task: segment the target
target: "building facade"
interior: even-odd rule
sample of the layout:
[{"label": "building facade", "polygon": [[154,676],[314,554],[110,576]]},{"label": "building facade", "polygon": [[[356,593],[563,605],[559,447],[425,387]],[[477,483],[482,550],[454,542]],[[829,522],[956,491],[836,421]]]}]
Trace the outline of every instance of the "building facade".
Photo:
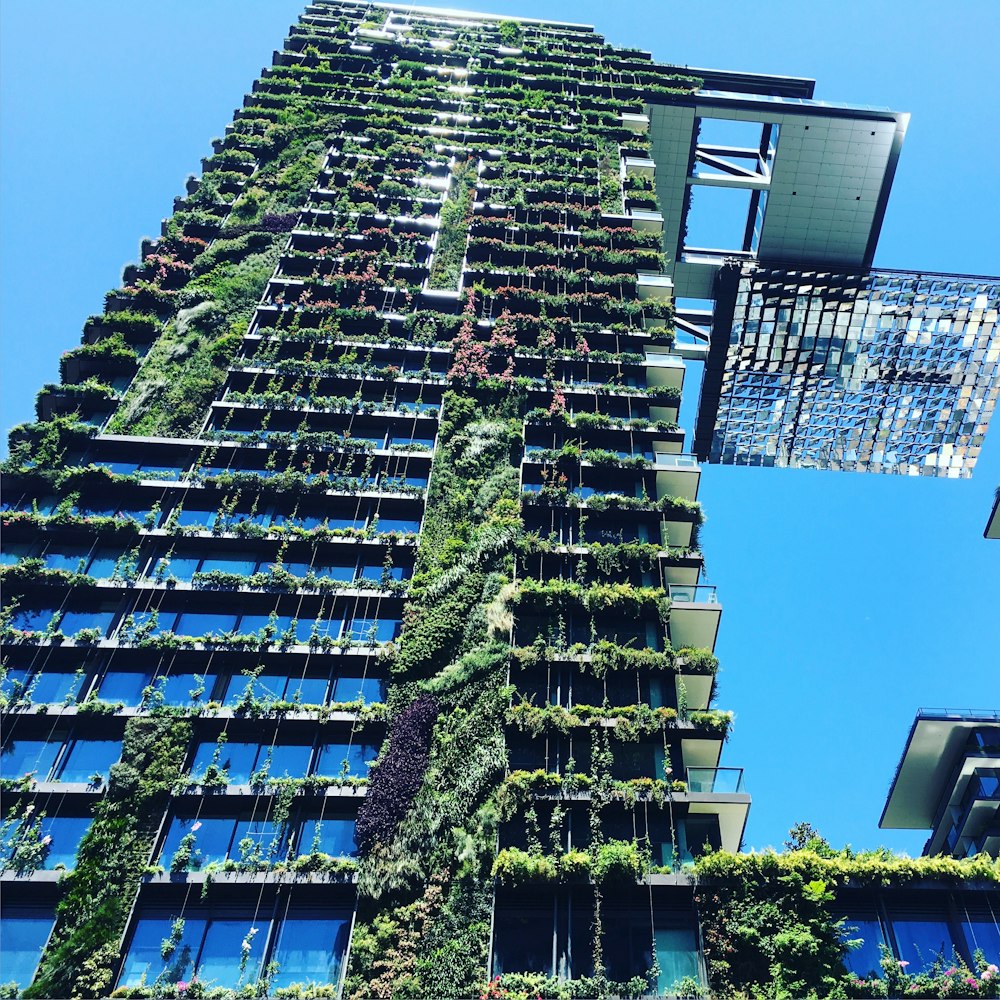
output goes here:
[{"label": "building facade", "polygon": [[[37,421],[14,429],[4,491],[3,979],[28,996],[194,996],[207,989],[277,996],[453,996],[577,983],[578,995],[661,995],[702,990],[723,956],[689,872],[699,857],[739,850],[750,801],[739,770],[720,761],[733,716],[714,705],[718,595],[701,581],[699,466],[677,422],[687,360],[710,352],[697,312],[675,312],[674,283],[692,297],[725,269],[682,245],[689,175],[700,162],[749,184],[755,217],[777,171],[776,129],[808,128],[812,81],[676,69],[607,43],[590,27],[331,0],[309,6],[162,228],[62,362],[62,380],[39,393]],[[870,887],[834,904],[871,929],[857,973],[876,969],[879,941],[904,957],[928,920],[970,965],[978,945],[961,913],[992,913],[993,894],[946,884],[932,900],[898,906]],[[901,116],[876,114],[879,148],[851,234],[811,257],[792,224],[749,226],[747,255],[796,252],[804,263],[867,266],[901,140]],[[758,118],[763,104],[789,117],[764,125],[756,167],[733,175],[727,148],[698,145],[698,120],[713,113]]]},{"label": "building facade", "polygon": [[881,828],[927,829],[931,832],[923,851],[925,855],[947,854],[957,857],[967,857],[982,853],[1000,857],[1000,713],[989,710],[920,709],[913,723],[889,793],[880,823]]}]

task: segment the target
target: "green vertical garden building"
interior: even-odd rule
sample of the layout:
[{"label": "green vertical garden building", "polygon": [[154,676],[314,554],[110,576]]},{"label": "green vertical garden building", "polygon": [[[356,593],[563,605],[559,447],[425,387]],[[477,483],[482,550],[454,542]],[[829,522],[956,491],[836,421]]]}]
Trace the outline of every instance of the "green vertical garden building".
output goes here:
[{"label": "green vertical garden building", "polygon": [[[895,457],[855,444],[786,449],[781,429],[750,427],[773,396],[765,373],[736,371],[733,318],[769,308],[755,288],[779,295],[808,280],[818,317],[827,284],[872,308],[886,282],[868,271],[907,116],[814,103],[810,80],[677,69],[608,43],[587,26],[339,0],[309,5],[164,224],[61,362],[61,382],[41,389],[36,420],[12,431],[3,505],[2,995],[40,997],[638,997],[672,995],[887,996],[924,970],[944,996],[938,953],[996,997],[987,962],[1000,956],[995,863],[846,855],[805,834],[787,855],[738,855],[750,802],[740,769],[720,763],[733,716],[715,705],[715,641],[722,605],[701,580],[699,463],[677,422],[687,360],[706,361],[697,455],[758,464],[880,464],[884,471],[966,474],[996,395],[942,441],[906,439]],[[869,143],[847,223],[799,222],[783,183],[807,183],[809,130]],[[728,185],[747,193],[745,237],[724,253],[686,243],[692,188]],[[940,295],[994,337],[996,283],[906,275],[891,294]],[[750,147],[711,139],[712,117],[756,130]]]}]

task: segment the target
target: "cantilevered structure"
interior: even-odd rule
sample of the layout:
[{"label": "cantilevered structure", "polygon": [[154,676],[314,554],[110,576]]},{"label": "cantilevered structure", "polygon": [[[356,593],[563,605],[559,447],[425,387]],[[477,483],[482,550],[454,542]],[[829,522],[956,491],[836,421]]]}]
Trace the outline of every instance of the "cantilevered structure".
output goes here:
[{"label": "cantilevered structure", "polygon": [[927,829],[931,831],[924,848],[924,855],[950,854],[956,857],[967,857],[981,852],[1000,857],[1000,712],[988,710],[921,709],[913,721],[879,825],[887,829]]}]

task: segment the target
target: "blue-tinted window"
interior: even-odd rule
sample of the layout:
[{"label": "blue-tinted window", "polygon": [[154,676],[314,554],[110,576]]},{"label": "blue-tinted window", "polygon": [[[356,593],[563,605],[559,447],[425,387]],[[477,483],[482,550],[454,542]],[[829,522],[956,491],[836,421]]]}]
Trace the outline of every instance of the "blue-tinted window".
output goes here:
[{"label": "blue-tinted window", "polygon": [[311,745],[285,745],[279,744],[272,747],[268,746],[263,747],[257,768],[267,767],[267,771],[270,778],[292,777],[302,777],[308,774],[313,749]]},{"label": "blue-tinted window", "polygon": [[383,565],[368,565],[363,567],[360,574],[363,579],[380,582],[386,574],[390,580],[400,581],[404,579],[404,569],[401,567],[390,567],[387,574]]},{"label": "blue-tinted window", "polygon": [[377,754],[377,747],[363,744],[329,743],[321,745],[315,770],[316,774],[328,777],[338,777],[343,771],[345,760],[347,763],[346,776],[366,778],[368,774],[368,766]]},{"label": "blue-tinted window", "polygon": [[54,609],[18,609],[13,613],[11,623],[13,628],[23,631],[35,632],[45,630],[57,613]]},{"label": "blue-tinted window", "polygon": [[46,781],[51,771],[62,745],[60,741],[49,742],[44,740],[11,740],[3,749],[0,759],[0,771],[4,778],[16,779],[32,773],[37,781]]},{"label": "blue-tinted window", "polygon": [[377,527],[378,533],[382,534],[397,533],[415,533],[419,531],[420,525],[419,519],[380,518]]},{"label": "blue-tinted window", "polygon": [[218,636],[235,630],[238,619],[237,615],[230,614],[186,613],[180,614],[174,627],[174,631],[179,635],[198,637],[205,635],[213,635]]},{"label": "blue-tinted window", "polygon": [[58,780],[66,782],[90,782],[93,775],[99,774],[107,781],[111,765],[117,762],[121,755],[121,740],[76,740],[72,744],[68,753],[61,762],[58,769]]},{"label": "blue-tinted window", "polygon": [[23,697],[27,697],[29,693],[31,702],[37,704],[52,704],[65,702],[69,698],[76,699],[85,679],[83,674],[60,672],[54,671],[34,674],[29,677],[26,669],[9,669],[1,691],[9,697],[16,691]]},{"label": "blue-tinted window", "polygon": [[54,922],[54,914],[51,908],[5,906],[0,914],[0,938],[2,942],[2,981],[16,983],[19,989],[25,988],[33,979]]},{"label": "blue-tinted window", "polygon": [[201,701],[209,701],[215,682],[215,675],[206,674],[181,673],[166,675],[156,679],[153,683],[162,694],[164,704],[175,706],[184,706]]},{"label": "blue-tinted window", "polygon": [[194,507],[186,507],[176,515],[175,523],[181,526],[202,525],[206,527],[211,527],[214,523],[218,515],[217,508],[205,509]]},{"label": "blue-tinted window", "polygon": [[1000,954],[1000,927],[994,914],[984,907],[980,910],[974,905],[964,905],[960,907],[961,915],[961,928],[969,957],[973,956],[977,950],[981,950],[989,962],[996,963]]},{"label": "blue-tinted window", "polygon": [[339,703],[348,703],[362,700],[367,703],[380,702],[384,701],[385,691],[385,683],[382,679],[375,677],[344,676],[335,679],[332,701]]},{"label": "blue-tinted window", "polygon": [[[112,577],[123,554],[120,550],[110,550],[105,548],[97,551],[87,567],[87,573],[91,576],[98,579],[106,579]],[[126,562],[123,558],[122,563]]]},{"label": "blue-tinted window", "polygon": [[[208,922],[197,965],[198,979],[220,986],[235,988],[242,982],[255,982],[259,974],[263,951],[269,928],[269,921],[258,919],[252,923],[245,918],[230,919],[213,919]],[[246,962],[242,953],[244,944],[249,944]]]},{"label": "blue-tinted window", "polygon": [[247,554],[235,554],[208,558],[202,561],[199,572],[206,572],[217,571],[244,575],[251,575],[257,570],[258,560],[255,556]]},{"label": "blue-tinted window", "polygon": [[9,667],[0,681],[0,696],[13,700],[25,697],[28,686],[29,669]]},{"label": "blue-tinted window", "polygon": [[114,612],[67,612],[60,621],[59,628],[64,634],[71,637],[82,629],[98,629],[102,635],[106,635],[109,628],[115,616]]},{"label": "blue-tinted window", "polygon": [[211,863],[228,859],[241,860],[244,841],[249,841],[248,857],[258,857],[264,861],[277,861],[283,857],[284,838],[278,826],[268,821],[234,817],[210,817],[194,818],[174,817],[161,851],[160,864],[169,869],[183,838],[190,834],[195,838],[186,870],[196,871]]},{"label": "blue-tinted window", "polygon": [[192,818],[174,817],[164,842],[160,857],[160,863],[167,869],[171,868],[173,859],[179,848],[182,838],[192,833],[195,839],[190,854],[187,870],[197,871],[207,864],[225,860],[232,842],[233,832],[236,820],[230,817],[222,818],[211,817],[198,819]]},{"label": "blue-tinted window", "polygon": [[92,817],[66,816],[46,816],[41,821],[41,834],[50,837],[44,868],[53,869],[59,864],[70,870],[75,867],[79,845],[92,823]]},{"label": "blue-tinted window", "polygon": [[242,615],[238,627],[239,635],[257,635],[264,629],[273,624],[276,630],[275,638],[290,624],[290,618],[286,617],[273,620],[268,615]]},{"label": "blue-tinted window", "polygon": [[47,551],[42,558],[46,567],[50,569],[74,572],[85,570],[92,550],[90,546],[72,547],[67,547],[60,551]]},{"label": "blue-tinted window", "polygon": [[191,769],[191,776],[197,781],[203,778],[206,770],[214,761],[217,748],[219,752],[216,766],[227,771],[229,783],[244,784],[249,781],[250,774],[254,771],[260,746],[256,743],[225,742],[220,748],[215,741],[199,743]]},{"label": "blue-tinted window", "polygon": [[5,566],[14,565],[22,559],[29,556],[33,546],[29,544],[18,544],[16,545],[5,545],[2,552],[0,550],[0,564]]},{"label": "blue-tinted window", "polygon": [[119,702],[128,707],[137,707],[141,702],[144,689],[151,683],[151,676],[148,672],[130,671],[109,671],[101,681],[98,693],[98,697],[102,700],[115,703]]},{"label": "blue-tinted window", "polygon": [[321,820],[315,819],[306,820],[299,830],[297,855],[307,855],[313,853],[319,853],[342,858],[351,858],[357,856],[357,845],[355,837],[355,820],[351,817],[326,817]]},{"label": "blue-tinted window", "polygon": [[375,642],[382,643],[392,641],[398,634],[399,621],[389,619],[368,619],[356,618],[351,621],[345,634],[354,642]]},{"label": "blue-tinted window", "polygon": [[[138,921],[127,953],[119,982],[119,986],[135,986],[154,982],[162,976],[163,981],[174,983],[189,980],[197,959],[207,922],[204,918],[185,916],[182,935],[178,941],[171,938],[173,920],[170,915],[159,916],[141,917]],[[162,954],[163,942],[170,940],[174,949],[165,959]]]},{"label": "blue-tinted window", "polygon": [[940,956],[947,960],[952,958],[954,947],[947,918],[943,913],[909,912],[889,915],[896,943],[898,959],[910,963],[907,972],[911,974],[927,970]]},{"label": "blue-tinted window", "polygon": [[296,983],[335,984],[339,982],[341,967],[347,947],[351,917],[346,910],[332,914],[328,911],[296,913],[292,911],[279,927],[272,957],[277,966],[277,971],[271,981],[272,988],[286,987]]},{"label": "blue-tinted window", "polygon": [[197,570],[201,560],[197,557],[190,558],[173,556],[169,558],[164,557],[158,560],[153,568],[153,577],[167,579],[172,577],[180,581],[190,582],[193,575]]},{"label": "blue-tinted window", "polygon": [[846,919],[845,931],[842,935],[845,941],[853,941],[861,943],[850,948],[845,957],[845,963],[847,970],[861,978],[881,975],[880,961],[881,957],[881,946],[886,943],[881,923],[874,914],[869,912],[858,916],[849,915]]},{"label": "blue-tinted window", "polygon": [[326,703],[330,683],[328,678],[293,678],[289,679],[284,695],[284,700],[309,705],[321,705]]}]

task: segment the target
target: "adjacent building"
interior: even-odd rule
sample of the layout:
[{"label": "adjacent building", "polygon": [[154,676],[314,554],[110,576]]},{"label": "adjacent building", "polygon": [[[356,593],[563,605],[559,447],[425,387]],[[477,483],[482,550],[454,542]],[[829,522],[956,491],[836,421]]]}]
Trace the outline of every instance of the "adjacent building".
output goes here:
[{"label": "adjacent building", "polygon": [[949,854],[955,857],[966,857],[981,853],[1000,857],[1000,712],[984,710],[921,709],[914,720],[883,811],[880,826],[887,829],[927,829],[931,832],[922,852],[926,855]]},{"label": "adjacent building", "polygon": [[[38,400],[38,420],[13,431],[4,492],[3,978],[33,996],[183,996],[198,986],[302,996],[470,996],[492,977],[591,980],[602,995],[660,995],[701,988],[708,976],[690,865],[701,853],[739,849],[750,803],[741,770],[721,761],[733,715],[714,704],[720,597],[701,578],[699,461],[677,421],[688,359],[708,361],[696,447],[704,459],[966,474],[994,403],[996,283],[869,273],[906,116],[813,102],[812,81],[661,66],[639,50],[613,48],[588,26],[339,0],[308,5],[154,242],[149,241]],[[904,302],[916,335],[919,398],[869,397],[893,416],[889,443],[871,444],[871,427],[819,434],[850,365],[891,381],[900,368],[870,368],[903,327],[880,321]],[[912,910],[870,890],[838,905],[872,930],[859,972],[878,965],[877,939],[909,957],[915,912],[928,913],[969,963],[974,951],[950,886]],[[746,239],[733,252],[687,246],[684,233],[694,185],[747,191]],[[745,395],[744,335],[776,337],[775,308],[784,349],[797,351],[793,381],[755,383],[773,415]],[[739,122],[759,131],[752,147],[710,140],[711,121]],[[932,396],[953,421],[924,434],[912,425]],[[795,408],[794,439],[753,425]],[[957,341],[946,362],[936,355],[946,324]],[[863,144],[863,170],[833,149]],[[798,380],[801,373],[831,379],[819,393]],[[827,336],[830,295],[844,308]],[[961,897],[979,915],[991,894]]]}]

